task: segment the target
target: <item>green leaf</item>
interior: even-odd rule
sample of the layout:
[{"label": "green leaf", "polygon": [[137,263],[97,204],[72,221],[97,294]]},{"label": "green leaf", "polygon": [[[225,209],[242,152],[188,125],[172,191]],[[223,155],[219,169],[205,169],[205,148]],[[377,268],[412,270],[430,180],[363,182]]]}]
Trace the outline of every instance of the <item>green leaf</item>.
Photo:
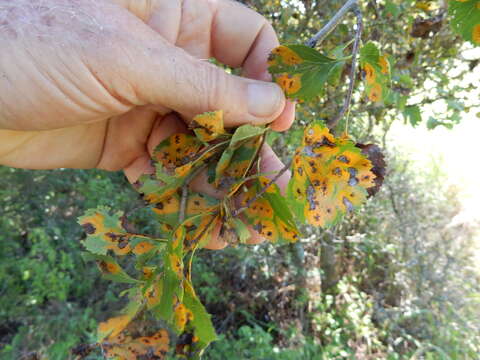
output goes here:
[{"label": "green leaf", "polygon": [[104,240],[101,236],[87,236],[87,237],[83,243],[83,246],[84,244],[86,250],[94,254],[102,255],[106,255],[107,253],[107,248],[109,244],[108,242]]},{"label": "green leaf", "polygon": [[155,309],[155,312],[165,321],[170,325],[174,325],[174,307],[177,302],[183,302],[183,292],[184,294],[182,283],[184,279],[183,268],[183,243],[185,238],[186,230],[182,224],[171,234],[171,238],[168,244],[167,251],[165,251],[163,259],[164,266],[164,270],[162,278],[162,291],[160,303]]},{"label": "green leaf", "polygon": [[480,45],[480,1],[476,0],[459,1],[457,0],[449,0],[449,13],[452,17],[450,23],[455,32],[459,33],[464,39],[471,42],[475,45]]},{"label": "green leaf", "polygon": [[254,137],[260,136],[265,133],[268,129],[262,126],[255,126],[247,124],[238,127],[234,133],[230,142],[229,147],[235,149],[239,147],[244,142]]},{"label": "green leaf", "polygon": [[125,272],[113,257],[105,255],[101,255],[91,254],[85,253],[84,258],[86,260],[95,260],[102,274],[102,277],[109,280],[122,283],[137,284],[140,282],[133,278]]},{"label": "green leaf", "polygon": [[201,302],[196,295],[190,282],[186,280],[185,289],[184,302],[186,307],[191,310],[193,314],[193,318],[191,321],[191,325],[194,329],[194,333],[198,340],[196,344],[196,349],[200,350],[206,348],[211,342],[216,340],[217,336],[211,320],[211,315],[208,314]]},{"label": "green leaf", "polygon": [[275,81],[284,91],[288,98],[308,101],[319,95],[324,89],[325,84],[331,75],[332,71],[337,70],[344,63],[344,59],[336,59],[330,58],[320,53],[314,49],[304,45],[281,45],[273,50],[269,58],[269,71],[272,75]]},{"label": "green leaf", "polygon": [[418,125],[418,124],[422,122],[422,118],[421,114],[420,109],[417,105],[409,105],[407,106],[406,106],[403,112],[404,117],[407,122],[408,120],[410,124],[414,127]]}]

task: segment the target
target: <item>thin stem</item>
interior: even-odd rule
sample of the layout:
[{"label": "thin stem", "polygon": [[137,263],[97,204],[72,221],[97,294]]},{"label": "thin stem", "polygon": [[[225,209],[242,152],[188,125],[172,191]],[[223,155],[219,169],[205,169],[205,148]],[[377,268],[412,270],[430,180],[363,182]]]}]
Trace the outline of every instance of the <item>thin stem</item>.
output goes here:
[{"label": "thin stem", "polygon": [[332,32],[345,16],[354,6],[358,6],[357,0],[348,0],[342,7],[325,26],[316,33],[312,38],[307,41],[306,45],[313,48],[319,43],[323,42],[328,35]]},{"label": "thin stem", "polygon": [[359,47],[363,30],[363,18],[360,10],[357,5],[353,10],[357,18],[357,25],[354,46],[353,44],[351,69],[349,77],[349,85],[348,92],[341,110],[333,120],[329,123],[329,127],[333,128],[346,113],[347,117],[345,127],[345,131],[348,135],[348,126],[350,110],[350,106],[354,88],[356,76],[357,66],[357,59],[359,51]]},{"label": "thin stem", "polygon": [[274,183],[290,168],[293,161],[293,159],[291,159],[277,174],[270,182],[266,185],[251,199],[247,202],[245,206],[238,209],[232,212],[232,217],[236,217],[240,214],[246,210],[265,193],[270,186]]},{"label": "thin stem", "polygon": [[180,224],[182,224],[184,222],[185,218],[186,208],[188,197],[188,183],[185,183],[182,188],[182,192],[180,204],[179,223]]},{"label": "thin stem", "polygon": [[131,237],[142,238],[152,240],[158,242],[162,242],[166,243],[170,241],[168,239],[158,238],[153,237],[148,235],[132,233],[128,233]]}]

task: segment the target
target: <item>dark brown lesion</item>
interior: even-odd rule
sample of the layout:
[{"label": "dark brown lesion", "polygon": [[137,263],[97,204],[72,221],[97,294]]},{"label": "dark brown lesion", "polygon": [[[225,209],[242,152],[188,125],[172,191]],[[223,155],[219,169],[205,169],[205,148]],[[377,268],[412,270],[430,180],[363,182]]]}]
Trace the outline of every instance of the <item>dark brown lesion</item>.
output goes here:
[{"label": "dark brown lesion", "polygon": [[86,234],[90,235],[95,233],[96,231],[96,229],[93,224],[89,223],[85,223],[87,224],[83,224],[82,226]]}]

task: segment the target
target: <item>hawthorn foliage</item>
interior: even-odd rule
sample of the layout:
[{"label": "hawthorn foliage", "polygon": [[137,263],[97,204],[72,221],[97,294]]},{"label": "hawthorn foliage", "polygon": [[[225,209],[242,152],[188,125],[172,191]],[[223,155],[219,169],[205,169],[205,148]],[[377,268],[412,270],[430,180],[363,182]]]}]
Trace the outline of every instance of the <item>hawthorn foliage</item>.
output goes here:
[{"label": "hawthorn foliage", "polygon": [[[269,131],[269,127],[244,125],[234,129],[224,129],[222,109],[197,115],[190,124],[190,132],[175,134],[158,144],[152,158],[154,173],[142,175],[134,186],[158,221],[159,231],[155,236],[137,233],[129,223],[129,214],[103,207],[88,210],[79,220],[87,235],[84,245],[87,251],[86,258],[95,261],[106,279],[131,285],[121,294],[129,297],[129,302],[119,314],[99,324],[98,343],[105,357],[119,359],[163,359],[169,354],[187,358],[200,358],[204,349],[216,338],[214,327],[192,284],[192,261],[197,250],[203,248],[216,233],[233,245],[246,243],[254,231],[274,244],[294,243],[301,237],[300,224],[326,228],[337,224],[345,215],[361,206],[382,184],[386,164],[377,145],[356,143],[349,137],[346,125],[344,134],[336,137],[323,120],[313,120],[305,127],[302,139],[287,165],[277,174],[260,173],[261,150]],[[333,84],[349,65],[352,71],[351,84],[355,81],[356,46],[360,39],[358,25],[353,54],[347,54],[351,42],[338,46],[328,54],[323,54],[311,47],[299,44],[284,44],[274,49],[268,59],[269,69],[273,79],[284,91],[286,96],[299,102],[311,102],[324,94],[327,84]],[[369,40],[359,48],[359,58],[365,98],[377,107],[393,101],[391,70],[393,59],[380,50],[378,43]],[[480,43],[480,0],[459,0],[449,2],[453,28],[467,40],[476,44]],[[209,183],[225,195],[220,200],[204,193],[192,191],[189,185],[202,171],[207,174]],[[284,195],[274,181],[289,169],[292,175]],[[144,327],[144,319],[150,319],[157,325]],[[349,100],[344,109],[348,120]]]}]

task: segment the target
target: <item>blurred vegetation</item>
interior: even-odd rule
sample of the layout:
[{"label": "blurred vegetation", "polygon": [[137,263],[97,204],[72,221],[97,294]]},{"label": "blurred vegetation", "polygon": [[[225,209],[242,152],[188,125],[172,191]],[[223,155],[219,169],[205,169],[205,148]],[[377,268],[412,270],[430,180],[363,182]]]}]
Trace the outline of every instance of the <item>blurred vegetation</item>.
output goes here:
[{"label": "blurred vegetation", "polygon": [[[442,171],[421,173],[393,149],[388,151],[388,174],[382,190],[360,212],[330,231],[305,230],[306,237],[297,245],[277,247],[266,244],[249,247],[242,246],[215,252],[203,250],[194,265],[196,286],[202,299],[207,305],[221,338],[204,354],[207,359],[477,359],[480,352],[480,277],[473,267],[471,249],[475,227],[453,221],[460,210],[455,189],[446,187]],[[83,261],[80,241],[84,235],[75,220],[85,210],[102,204],[129,211],[138,204],[137,196],[121,173],[73,170],[32,171],[0,168],[0,359],[70,359],[69,350],[78,344],[94,342],[97,322],[111,315],[123,301],[117,296],[123,287],[100,279],[97,268]],[[355,89],[350,128],[351,134],[361,142],[372,141],[382,144],[393,121],[407,121],[413,126],[453,126],[472,105],[474,84],[468,83],[468,74],[477,67],[478,59],[464,59],[461,41],[450,30],[442,1],[433,2],[433,10],[421,10],[415,1],[362,1],[366,27],[364,39],[373,39],[389,54],[393,67],[393,95],[382,107],[365,102],[360,81]],[[268,17],[285,43],[304,42],[342,5],[339,1],[314,1],[246,0],[246,4]],[[333,79],[320,100],[299,107],[298,120],[290,132],[282,136],[272,135],[269,140],[282,156],[291,153],[308,118],[333,119],[344,98],[347,68]],[[327,53],[352,38],[352,21],[349,17],[321,46]],[[140,230],[154,230],[155,226],[144,213],[134,220]],[[437,117],[426,119],[421,114],[422,106],[431,104],[438,110]],[[92,354],[88,359],[100,359],[100,354]]]}]

